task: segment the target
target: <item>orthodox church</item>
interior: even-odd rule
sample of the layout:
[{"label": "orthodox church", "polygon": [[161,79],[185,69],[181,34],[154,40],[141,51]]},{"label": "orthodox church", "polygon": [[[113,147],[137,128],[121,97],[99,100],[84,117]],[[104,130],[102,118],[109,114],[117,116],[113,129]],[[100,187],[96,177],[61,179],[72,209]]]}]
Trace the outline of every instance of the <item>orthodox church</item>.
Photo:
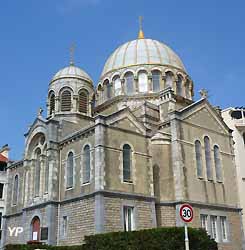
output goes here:
[{"label": "orthodox church", "polygon": [[[110,55],[105,64],[98,85],[94,84],[89,74],[71,61],[70,65],[57,72],[50,81],[47,96],[47,118],[43,117],[41,111],[25,135],[24,156],[22,160],[9,164],[7,170],[7,195],[6,214],[3,220],[3,244],[25,243],[29,241],[39,241],[54,245],[73,245],[82,244],[85,235],[119,231],[126,231],[168,226],[184,226],[178,215],[180,204],[190,203],[194,209],[194,219],[190,226],[205,229],[210,236],[218,242],[219,249],[242,250],[243,232],[241,221],[241,213],[237,192],[236,172],[231,131],[223,121],[220,110],[208,103],[206,91],[201,91],[201,100],[193,101],[194,92],[193,83],[181,60],[173,50],[162,42],[145,37],[141,28],[137,39],[123,44]],[[17,234],[11,233],[12,228],[24,228]]]}]

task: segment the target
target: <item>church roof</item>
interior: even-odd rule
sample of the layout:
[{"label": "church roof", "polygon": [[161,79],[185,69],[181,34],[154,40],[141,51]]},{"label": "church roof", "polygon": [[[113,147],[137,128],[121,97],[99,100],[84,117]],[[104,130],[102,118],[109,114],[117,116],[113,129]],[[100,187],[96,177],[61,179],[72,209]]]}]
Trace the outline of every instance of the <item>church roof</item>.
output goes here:
[{"label": "church roof", "polygon": [[8,158],[7,158],[0,153],[0,162],[7,162],[8,160]]},{"label": "church roof", "polygon": [[126,43],[117,48],[110,56],[106,62],[104,68],[102,72],[102,76],[109,72],[117,69],[124,68],[129,66],[140,65],[148,64],[167,65],[173,66],[182,70],[186,71],[184,66],[181,60],[178,56],[173,50],[163,43],[156,40],[143,38],[141,39],[137,39]]},{"label": "church roof", "polygon": [[59,79],[66,78],[76,78],[86,80],[90,82],[92,82],[92,80],[90,76],[82,69],[72,64],[62,69],[57,72],[52,79],[51,82],[55,81]]}]

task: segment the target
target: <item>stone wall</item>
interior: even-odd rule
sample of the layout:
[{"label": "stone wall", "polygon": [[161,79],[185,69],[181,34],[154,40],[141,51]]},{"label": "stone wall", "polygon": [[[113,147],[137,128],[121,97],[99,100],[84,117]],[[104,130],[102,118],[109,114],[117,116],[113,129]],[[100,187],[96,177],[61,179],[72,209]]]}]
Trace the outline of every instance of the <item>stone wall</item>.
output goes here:
[{"label": "stone wall", "polygon": [[158,227],[175,227],[176,225],[176,213],[175,206],[174,206],[156,205],[156,213],[157,223]]},{"label": "stone wall", "polygon": [[119,231],[123,231],[124,229],[123,218],[123,206],[130,206],[134,208],[134,213],[135,229],[138,230],[156,227],[155,216],[155,208],[150,201],[135,200],[118,198],[105,197],[105,226],[104,228],[105,232]]},{"label": "stone wall", "polygon": [[[82,244],[85,235],[90,235],[95,233],[95,220],[94,222],[95,214],[95,203],[94,198],[90,198],[77,201],[72,201],[68,203],[62,204],[60,208],[59,225],[59,240],[58,245],[75,245]],[[64,236],[62,231],[63,221],[62,221],[64,216],[67,216],[67,234],[68,235]]]}]

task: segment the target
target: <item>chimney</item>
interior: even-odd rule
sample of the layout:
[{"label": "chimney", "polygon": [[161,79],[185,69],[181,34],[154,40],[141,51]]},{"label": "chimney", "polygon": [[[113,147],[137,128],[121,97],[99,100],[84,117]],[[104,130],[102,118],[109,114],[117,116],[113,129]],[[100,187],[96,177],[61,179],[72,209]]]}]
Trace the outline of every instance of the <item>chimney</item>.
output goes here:
[{"label": "chimney", "polygon": [[5,157],[8,159],[9,157],[8,158],[10,149],[8,145],[9,144],[4,144],[6,145],[2,146],[1,150],[0,148],[0,153]]}]

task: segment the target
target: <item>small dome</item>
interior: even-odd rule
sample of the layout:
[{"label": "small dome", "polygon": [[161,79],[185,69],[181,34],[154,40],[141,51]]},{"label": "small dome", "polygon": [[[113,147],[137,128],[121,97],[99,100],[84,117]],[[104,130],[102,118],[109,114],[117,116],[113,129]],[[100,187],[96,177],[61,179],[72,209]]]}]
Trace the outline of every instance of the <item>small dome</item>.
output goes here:
[{"label": "small dome", "polygon": [[122,45],[113,52],[106,62],[102,74],[101,78],[107,73],[117,69],[138,65],[167,65],[175,67],[184,71],[186,71],[184,66],[182,62],[175,52],[166,45],[156,40],[148,39],[138,39],[126,43]]},{"label": "small dome", "polygon": [[85,71],[80,68],[73,65],[71,65],[69,66],[64,68],[58,71],[54,76],[51,81],[51,83],[59,79],[66,78],[75,78],[84,80],[88,81],[92,83],[92,79],[91,78]]}]

